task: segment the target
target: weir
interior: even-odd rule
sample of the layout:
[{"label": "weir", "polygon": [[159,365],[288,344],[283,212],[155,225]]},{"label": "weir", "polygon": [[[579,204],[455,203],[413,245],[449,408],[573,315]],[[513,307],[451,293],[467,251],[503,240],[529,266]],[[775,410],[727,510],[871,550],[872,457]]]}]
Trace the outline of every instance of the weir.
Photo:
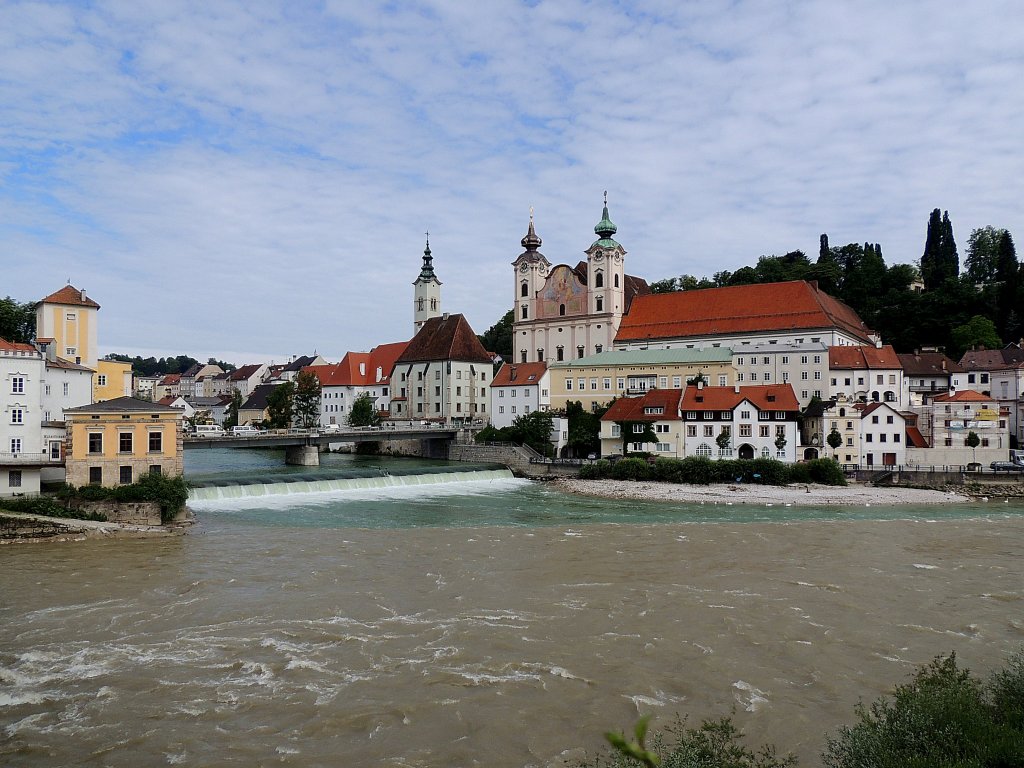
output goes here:
[{"label": "weir", "polygon": [[420,486],[512,478],[512,474],[506,467],[482,466],[467,466],[455,468],[423,468],[404,470],[388,470],[376,468],[371,470],[346,470],[327,472],[284,474],[274,476],[229,478],[194,482],[189,494],[189,501],[208,501],[212,500],[313,493],[362,489]]}]

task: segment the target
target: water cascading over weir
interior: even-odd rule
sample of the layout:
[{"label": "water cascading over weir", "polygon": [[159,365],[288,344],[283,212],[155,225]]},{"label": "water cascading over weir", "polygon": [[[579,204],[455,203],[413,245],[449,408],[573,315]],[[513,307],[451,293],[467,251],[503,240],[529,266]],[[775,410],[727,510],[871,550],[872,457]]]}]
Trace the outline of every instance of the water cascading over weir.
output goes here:
[{"label": "water cascading over weir", "polygon": [[327,493],[337,491],[419,486],[511,478],[512,474],[507,468],[494,465],[465,465],[456,467],[425,467],[402,469],[373,468],[277,474],[259,476],[250,474],[242,476],[193,481],[189,496],[189,501],[202,501],[296,494]]}]

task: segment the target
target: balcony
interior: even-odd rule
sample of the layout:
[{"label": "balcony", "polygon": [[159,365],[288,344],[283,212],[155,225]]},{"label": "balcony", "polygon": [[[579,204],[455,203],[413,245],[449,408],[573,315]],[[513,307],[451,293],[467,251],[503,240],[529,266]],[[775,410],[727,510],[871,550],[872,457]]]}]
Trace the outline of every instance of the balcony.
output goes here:
[{"label": "balcony", "polygon": [[18,453],[0,452],[0,467],[13,467],[18,468],[25,467],[64,466],[64,457],[52,458],[48,451],[41,452],[22,452]]}]

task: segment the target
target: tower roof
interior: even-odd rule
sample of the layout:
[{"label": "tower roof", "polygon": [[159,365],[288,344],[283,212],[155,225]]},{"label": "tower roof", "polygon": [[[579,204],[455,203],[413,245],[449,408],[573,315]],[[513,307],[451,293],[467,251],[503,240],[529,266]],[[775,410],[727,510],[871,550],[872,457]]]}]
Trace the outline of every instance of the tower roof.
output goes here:
[{"label": "tower roof", "polygon": [[602,214],[602,218],[594,228],[595,233],[600,237],[591,247],[598,246],[606,248],[613,248],[620,245],[611,237],[618,231],[616,225],[611,221],[607,204],[607,191],[604,192],[604,205]]},{"label": "tower roof", "polygon": [[71,306],[84,306],[99,309],[100,305],[90,298],[88,298],[85,291],[76,288],[69,284],[64,287],[42,299],[40,303],[57,304]]},{"label": "tower roof", "polygon": [[542,243],[542,239],[536,234],[534,224],[533,209],[531,205],[528,231],[521,241],[521,245],[526,250],[512,263],[517,265],[524,260],[530,262],[541,262],[548,264],[547,259],[538,250]]},{"label": "tower roof", "polygon": [[424,282],[433,281],[441,284],[434,271],[432,263],[432,255],[429,246],[429,233],[427,233],[426,245],[423,254],[423,262],[420,274],[416,282]]}]

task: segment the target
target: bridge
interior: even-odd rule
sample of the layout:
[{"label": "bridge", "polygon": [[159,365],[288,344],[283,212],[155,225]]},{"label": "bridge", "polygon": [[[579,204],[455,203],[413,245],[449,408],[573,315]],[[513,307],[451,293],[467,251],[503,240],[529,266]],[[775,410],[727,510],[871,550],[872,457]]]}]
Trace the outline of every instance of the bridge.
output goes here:
[{"label": "bridge", "polygon": [[285,464],[312,466],[319,465],[319,449],[335,443],[349,443],[376,442],[392,440],[425,440],[434,443],[454,441],[461,428],[444,425],[390,425],[385,427],[343,427],[337,430],[312,429],[308,430],[298,429],[246,436],[229,434],[222,437],[194,436],[185,436],[183,443],[184,449],[239,448],[257,449],[268,448],[285,448]]}]

